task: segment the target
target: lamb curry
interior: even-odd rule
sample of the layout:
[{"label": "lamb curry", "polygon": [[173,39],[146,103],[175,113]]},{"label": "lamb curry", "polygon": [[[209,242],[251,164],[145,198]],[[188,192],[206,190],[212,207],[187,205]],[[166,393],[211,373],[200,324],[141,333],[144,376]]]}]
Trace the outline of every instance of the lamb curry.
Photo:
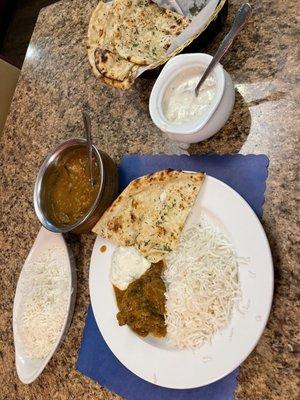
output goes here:
[{"label": "lamb curry", "polygon": [[138,279],[129,284],[126,290],[121,290],[114,287],[117,303],[119,310],[117,317],[120,326],[127,324],[135,332],[139,335],[144,337],[150,334],[157,337],[164,337],[166,334],[166,327],[164,317],[165,311],[165,295],[166,287],[161,277],[164,266],[163,260],[157,263],[153,263],[149,269]]}]

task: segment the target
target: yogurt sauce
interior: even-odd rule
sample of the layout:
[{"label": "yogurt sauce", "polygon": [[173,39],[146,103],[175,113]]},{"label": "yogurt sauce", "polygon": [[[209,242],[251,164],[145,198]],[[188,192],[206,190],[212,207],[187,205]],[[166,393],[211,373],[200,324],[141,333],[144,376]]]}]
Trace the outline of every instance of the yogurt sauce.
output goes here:
[{"label": "yogurt sauce", "polygon": [[[201,77],[201,71],[193,69],[178,75],[170,84],[165,93],[162,104],[162,107],[165,118],[170,122],[179,125],[183,123],[192,122],[200,118],[206,112],[212,101],[216,92],[216,81],[214,77],[209,75],[201,87],[198,96],[195,95],[194,90]],[[204,70],[202,72],[203,75]]]},{"label": "yogurt sauce", "polygon": [[140,277],[152,264],[144,257],[133,247],[128,247],[120,246],[115,249],[112,258],[110,276],[111,283],[115,286],[121,290],[125,290],[129,284]]}]

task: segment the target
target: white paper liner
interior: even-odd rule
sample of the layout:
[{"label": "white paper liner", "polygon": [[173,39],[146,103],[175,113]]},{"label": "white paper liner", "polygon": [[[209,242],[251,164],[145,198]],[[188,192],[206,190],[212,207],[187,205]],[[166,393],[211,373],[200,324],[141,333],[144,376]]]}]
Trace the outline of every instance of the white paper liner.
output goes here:
[{"label": "white paper liner", "polygon": [[204,8],[194,17],[193,17],[191,22],[185,30],[181,34],[176,37],[172,38],[171,44],[167,51],[167,55],[170,54],[186,42],[198,32],[201,31],[204,26],[211,16],[213,15],[214,11],[218,4],[219,0],[209,0]]}]

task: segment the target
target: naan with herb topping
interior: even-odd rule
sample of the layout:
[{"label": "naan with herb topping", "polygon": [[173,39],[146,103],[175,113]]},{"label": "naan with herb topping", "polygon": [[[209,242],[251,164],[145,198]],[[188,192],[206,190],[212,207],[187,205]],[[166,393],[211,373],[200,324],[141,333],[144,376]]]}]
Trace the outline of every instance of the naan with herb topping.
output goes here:
[{"label": "naan with herb topping", "polygon": [[127,89],[131,87],[141,65],[149,65],[163,59],[171,41],[171,37],[180,34],[188,24],[189,20],[174,12],[159,7],[149,0],[114,0],[113,4],[100,1],[93,13],[90,20],[88,32],[88,57],[94,73],[96,77],[106,84],[121,89]]},{"label": "naan with herb topping", "polygon": [[112,46],[112,36],[113,32],[111,28],[113,15],[112,12],[112,6],[101,1],[93,13],[90,21],[88,33],[88,57],[94,73],[101,81],[111,86],[121,89],[127,89],[133,84],[133,75],[139,67],[127,60],[119,56],[118,52],[115,52]]},{"label": "naan with herb topping", "polygon": [[177,36],[189,25],[189,19],[174,12],[160,7],[155,3],[150,0],[114,0],[113,6],[114,40],[113,38],[115,48],[120,56],[138,65],[149,65],[165,57],[166,51],[170,45],[172,36]]},{"label": "naan with herb topping", "polygon": [[188,173],[171,170],[163,170],[132,181],[104,214],[92,230],[102,237],[110,240],[118,245],[127,246],[133,246],[151,262],[157,262],[176,247],[186,219],[194,203],[205,177],[203,173]]}]

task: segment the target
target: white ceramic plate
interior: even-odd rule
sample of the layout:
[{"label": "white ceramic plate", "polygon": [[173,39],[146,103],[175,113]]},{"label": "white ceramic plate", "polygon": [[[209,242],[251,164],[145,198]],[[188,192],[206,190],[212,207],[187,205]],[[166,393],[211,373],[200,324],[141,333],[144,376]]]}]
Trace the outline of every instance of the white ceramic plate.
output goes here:
[{"label": "white ceramic plate", "polygon": [[[228,186],[217,179],[207,176],[185,226],[187,228],[197,222],[201,213],[223,231],[232,242],[239,257],[249,257],[249,264],[239,266],[239,275],[242,293],[242,299],[239,305],[239,309],[234,310],[231,322],[227,328],[216,334],[211,343],[207,343],[195,351],[188,350],[180,351],[169,346],[166,341],[148,337],[144,339],[139,337],[126,326],[119,327],[116,319],[117,307],[112,286],[109,279],[111,256],[115,246],[110,242],[98,237],[95,242],[91,260],[89,281],[91,302],[97,324],[106,342],[116,357],[131,371],[140,377],[152,383],[165,387],[183,389],[203,386],[213,382],[227,375],[242,363],[254,348],[258,341],[266,325],[272,303],[273,291],[273,269],[271,253],[265,233],[255,213],[241,196]],[[108,249],[102,253],[99,248],[104,244]]]},{"label": "white ceramic plate", "polygon": [[15,359],[17,372],[19,377],[22,382],[28,384],[34,381],[41,373],[64,338],[67,332],[72,319],[74,309],[76,293],[76,273],[72,258],[62,235],[58,233],[53,233],[42,227],[39,232],[36,239],[24,264],[23,268],[29,263],[33,262],[41,253],[48,249],[57,248],[61,249],[66,255],[65,259],[67,264],[66,266],[69,272],[69,302],[63,325],[59,334],[57,340],[52,349],[46,357],[42,359],[36,359],[28,357],[24,351],[24,349],[21,338],[19,337],[17,328],[19,320],[18,312],[19,306],[23,300],[22,294],[20,289],[23,277],[22,270],[20,274],[15,295],[13,311],[13,324],[15,351]]}]

